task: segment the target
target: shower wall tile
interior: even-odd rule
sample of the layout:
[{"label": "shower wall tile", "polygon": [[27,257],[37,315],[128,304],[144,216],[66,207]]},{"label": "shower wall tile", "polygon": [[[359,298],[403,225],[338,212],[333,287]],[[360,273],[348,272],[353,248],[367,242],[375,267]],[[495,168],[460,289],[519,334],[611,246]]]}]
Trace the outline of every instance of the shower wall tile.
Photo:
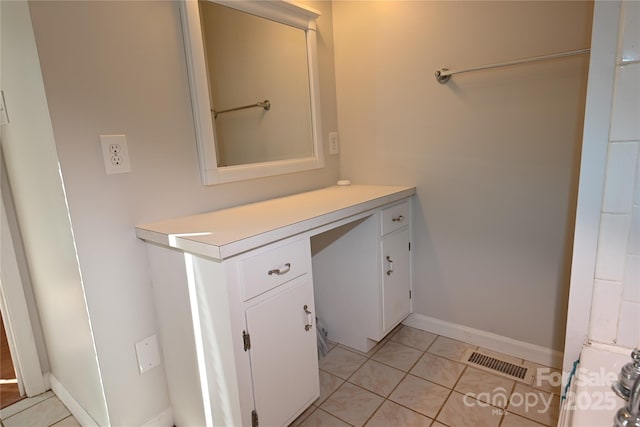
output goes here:
[{"label": "shower wall tile", "polygon": [[612,214],[604,213],[601,217],[600,232],[598,242],[596,269],[596,278],[614,281],[622,282],[624,276],[625,262],[627,250],[627,245],[631,220],[630,215]]},{"label": "shower wall tile", "polygon": [[618,54],[618,60],[633,60],[640,59],[640,3],[636,0],[628,0],[623,2],[621,16],[622,21],[620,37],[621,41]]},{"label": "shower wall tile", "polygon": [[640,254],[640,206],[634,206],[632,210],[631,219],[631,225],[629,237],[627,253],[632,254]]},{"label": "shower wall tile", "polygon": [[596,341],[607,343],[613,343],[616,338],[618,330],[618,315],[621,303],[622,289],[622,283],[599,280],[595,279],[590,321],[590,338]]},{"label": "shower wall tile", "polygon": [[630,302],[635,302],[640,303],[640,255],[628,254],[626,260],[625,271],[623,285],[623,300]]},{"label": "shower wall tile", "polygon": [[640,152],[639,154],[636,163],[636,167],[635,188],[635,193],[633,205],[639,206],[640,204]]},{"label": "shower wall tile", "polygon": [[640,323],[640,303],[628,302],[623,302],[621,306],[617,337],[617,344],[622,346],[631,348],[636,347],[640,347],[640,331],[639,327]]},{"label": "shower wall tile", "polygon": [[616,73],[611,123],[610,136],[610,141],[631,141],[640,139],[640,110],[640,63],[616,67]]},{"label": "shower wall tile", "polygon": [[609,144],[606,172],[605,187],[603,205],[603,211],[609,213],[629,213],[633,204],[636,169],[640,144],[637,142],[626,142],[624,143],[613,143]]}]

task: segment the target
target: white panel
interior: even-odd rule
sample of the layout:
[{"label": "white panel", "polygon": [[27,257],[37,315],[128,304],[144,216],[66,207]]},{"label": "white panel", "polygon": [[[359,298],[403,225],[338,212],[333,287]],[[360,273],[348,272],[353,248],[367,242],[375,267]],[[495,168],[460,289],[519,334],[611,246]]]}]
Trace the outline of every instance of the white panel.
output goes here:
[{"label": "white panel", "polygon": [[629,235],[628,247],[627,252],[631,254],[640,254],[640,206],[634,206],[632,211],[631,218],[631,225]]},{"label": "white panel", "polygon": [[383,326],[383,333],[389,332],[392,328],[406,317],[410,311],[410,301],[409,297],[410,285],[410,270],[411,266],[408,246],[409,242],[409,231],[407,227],[406,229],[397,231],[384,237],[382,243],[381,260],[382,288]]},{"label": "white panel", "polygon": [[640,348],[640,303],[623,302],[620,312],[620,318],[618,327],[617,344],[627,347],[634,348]]},{"label": "white panel", "polygon": [[305,275],[294,282],[293,286],[287,286],[246,311],[247,327],[251,337],[251,345],[250,354],[255,403],[260,425],[271,426],[288,425],[311,403],[319,396],[319,385],[313,289],[310,275]]},{"label": "white panel", "polygon": [[608,343],[614,343],[617,331],[618,313],[621,301],[622,287],[621,283],[597,280],[594,282],[593,301],[591,310],[590,327],[589,335],[592,340]]},{"label": "white panel", "polygon": [[636,142],[630,143],[615,143],[609,144],[603,206],[603,211],[610,213],[629,213],[632,206],[634,194],[634,183],[636,171],[639,148],[640,144]]},{"label": "white panel", "polygon": [[623,141],[636,140],[640,139],[640,96],[640,63],[616,67],[616,76],[610,134],[610,140],[615,141]]},{"label": "white panel", "polygon": [[635,186],[634,205],[640,205],[640,154],[639,152],[638,157],[636,169]]},{"label": "white panel", "polygon": [[640,302],[640,255],[627,255],[626,260],[625,271],[623,285],[623,300],[634,302]]},{"label": "white panel", "polygon": [[596,269],[595,273],[597,278],[617,281],[622,281],[624,273],[624,263],[627,250],[627,244],[631,220],[630,215],[608,214],[603,214],[601,218],[600,231],[597,254]]},{"label": "white panel", "polygon": [[624,61],[640,59],[640,3],[636,0],[628,0],[622,2],[622,12],[621,16],[622,24],[621,32],[620,36],[621,40],[620,50],[618,59]]}]

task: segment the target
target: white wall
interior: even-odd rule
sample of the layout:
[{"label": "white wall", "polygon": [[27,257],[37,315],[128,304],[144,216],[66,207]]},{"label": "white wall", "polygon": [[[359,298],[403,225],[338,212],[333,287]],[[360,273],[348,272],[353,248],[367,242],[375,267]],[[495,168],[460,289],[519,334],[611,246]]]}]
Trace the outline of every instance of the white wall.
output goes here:
[{"label": "white wall", "polygon": [[[141,425],[167,408],[169,403],[163,369],[153,369],[143,375],[138,375],[134,343],[157,332],[145,245],[135,237],[134,226],[140,223],[207,211],[330,185],[336,181],[338,174],[338,157],[328,157],[325,168],[304,173],[209,187],[200,184],[179,13],[176,2],[156,1],[79,1],[73,2],[38,1],[29,3],[51,117],[85,289],[112,426]],[[324,134],[337,128],[333,68],[331,9],[328,3],[310,1],[309,5],[324,13],[318,21],[320,77]],[[129,174],[106,176],[100,151],[99,134],[126,133],[132,170]]]},{"label": "white wall", "polygon": [[50,371],[93,419],[101,425],[108,425],[108,417],[101,385],[98,365],[66,206],[44,88],[27,3],[23,2],[0,2],[1,14],[1,86],[4,91],[11,124],[2,126],[0,139],[6,162],[7,173],[14,197],[16,215],[21,229],[25,253],[48,354]]},{"label": "white wall", "polygon": [[441,67],[460,68],[589,47],[592,4],[587,2],[337,2],[333,4],[339,127],[341,142],[341,177],[359,183],[414,184],[418,190],[414,221],[414,311],[419,314],[555,350],[562,350],[566,312],[574,210],[588,59],[588,55],[454,76],[446,86],[436,82],[432,73]]},{"label": "white wall", "polygon": [[[599,73],[599,79],[590,79],[587,103],[587,109],[577,222],[582,227],[576,227],[576,247],[574,257],[564,369],[568,370],[576,358],[585,339],[630,348],[640,346],[640,91],[640,2],[599,2],[594,18],[594,46],[603,46],[594,53],[590,69]],[[581,242],[592,242],[586,246]]]}]

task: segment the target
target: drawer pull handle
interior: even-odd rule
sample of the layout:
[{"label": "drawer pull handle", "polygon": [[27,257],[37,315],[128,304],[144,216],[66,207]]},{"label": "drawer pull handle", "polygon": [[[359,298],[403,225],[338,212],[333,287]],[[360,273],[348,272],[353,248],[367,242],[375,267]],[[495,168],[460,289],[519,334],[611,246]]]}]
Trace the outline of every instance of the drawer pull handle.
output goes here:
[{"label": "drawer pull handle", "polygon": [[386,273],[389,277],[394,271],[393,266],[393,260],[389,257],[391,256],[386,256],[386,260],[389,264],[389,268],[386,272]]},{"label": "drawer pull handle", "polygon": [[291,270],[291,265],[290,263],[286,263],[284,268],[273,269],[268,271],[268,275],[283,275],[287,273]]},{"label": "drawer pull handle", "polygon": [[307,322],[305,325],[305,331],[309,331],[312,327],[312,323],[313,319],[312,312],[309,310],[307,305],[304,305],[303,308],[304,311],[307,316]]},{"label": "drawer pull handle", "polygon": [[405,218],[403,215],[399,215],[399,216],[392,218],[392,222],[403,222]]}]

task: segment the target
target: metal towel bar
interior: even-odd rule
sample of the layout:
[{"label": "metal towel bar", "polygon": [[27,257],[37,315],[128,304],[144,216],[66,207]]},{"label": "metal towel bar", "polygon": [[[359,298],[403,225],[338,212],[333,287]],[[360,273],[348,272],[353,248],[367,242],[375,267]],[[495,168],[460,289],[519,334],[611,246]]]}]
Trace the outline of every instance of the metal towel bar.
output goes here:
[{"label": "metal towel bar", "polygon": [[214,119],[215,117],[216,119],[219,114],[246,109],[252,108],[259,107],[263,108],[266,111],[270,110],[271,104],[270,102],[267,98],[266,100],[257,102],[258,103],[227,109],[218,111],[212,110],[214,114]]},{"label": "metal towel bar", "polygon": [[452,75],[468,72],[495,68],[537,61],[561,58],[565,57],[590,53],[590,49],[583,49],[577,50],[527,58],[493,64],[471,67],[458,70],[450,70],[446,68],[442,68],[435,72],[435,78],[439,83],[443,84],[449,81]]}]

